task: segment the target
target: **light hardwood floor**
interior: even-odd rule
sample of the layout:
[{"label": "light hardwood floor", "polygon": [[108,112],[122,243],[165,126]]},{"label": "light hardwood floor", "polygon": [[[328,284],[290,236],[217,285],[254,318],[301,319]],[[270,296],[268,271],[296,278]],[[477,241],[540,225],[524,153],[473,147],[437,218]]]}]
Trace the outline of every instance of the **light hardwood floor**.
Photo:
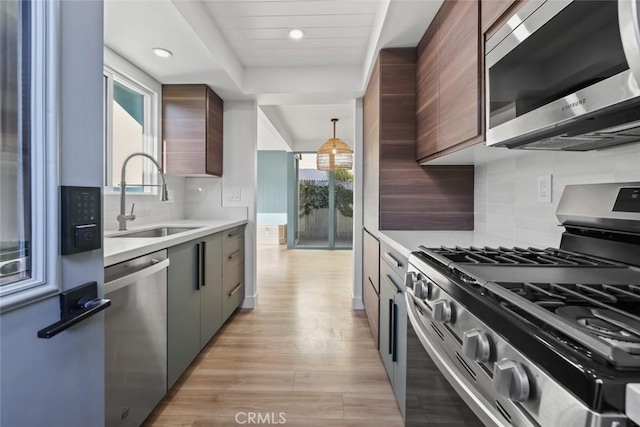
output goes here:
[{"label": "light hardwood floor", "polygon": [[[381,360],[375,348],[364,312],[351,310],[352,251],[291,250],[275,245],[258,245],[258,276],[259,304],[254,310],[239,310],[216,335],[148,419],[146,426],[219,426],[258,425],[280,424],[305,427],[401,427],[403,423]],[[261,414],[262,420],[256,417],[253,424],[248,423],[251,412]]]}]

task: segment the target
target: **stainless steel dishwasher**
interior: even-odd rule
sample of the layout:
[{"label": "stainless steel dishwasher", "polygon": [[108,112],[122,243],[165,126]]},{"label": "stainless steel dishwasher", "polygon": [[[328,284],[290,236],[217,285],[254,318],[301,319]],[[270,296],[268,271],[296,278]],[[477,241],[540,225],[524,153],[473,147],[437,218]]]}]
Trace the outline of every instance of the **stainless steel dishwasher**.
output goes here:
[{"label": "stainless steel dishwasher", "polygon": [[106,426],[140,426],[167,391],[167,269],[169,261],[166,249],[105,268],[105,293],[112,303],[111,309],[106,313],[105,348],[106,381],[105,402],[105,412]]}]

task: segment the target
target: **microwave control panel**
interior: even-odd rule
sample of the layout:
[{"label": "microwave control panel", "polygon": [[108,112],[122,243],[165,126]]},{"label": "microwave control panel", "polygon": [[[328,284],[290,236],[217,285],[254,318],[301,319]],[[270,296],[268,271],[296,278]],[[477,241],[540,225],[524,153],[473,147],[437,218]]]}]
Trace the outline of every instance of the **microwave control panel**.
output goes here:
[{"label": "microwave control panel", "polygon": [[61,186],[61,255],[68,255],[97,249],[101,248],[102,239],[101,222],[101,187]]}]

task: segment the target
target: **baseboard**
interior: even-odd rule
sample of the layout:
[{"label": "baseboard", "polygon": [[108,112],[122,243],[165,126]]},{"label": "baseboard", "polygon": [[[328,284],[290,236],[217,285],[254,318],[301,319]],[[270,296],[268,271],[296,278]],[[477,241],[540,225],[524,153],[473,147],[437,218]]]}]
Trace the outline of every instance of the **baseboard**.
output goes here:
[{"label": "baseboard", "polygon": [[364,310],[364,306],[362,297],[353,297],[352,295],[352,308],[355,310]]},{"label": "baseboard", "polygon": [[258,293],[257,293],[252,296],[245,296],[244,300],[239,307],[244,308],[253,308],[257,305],[258,299]]}]

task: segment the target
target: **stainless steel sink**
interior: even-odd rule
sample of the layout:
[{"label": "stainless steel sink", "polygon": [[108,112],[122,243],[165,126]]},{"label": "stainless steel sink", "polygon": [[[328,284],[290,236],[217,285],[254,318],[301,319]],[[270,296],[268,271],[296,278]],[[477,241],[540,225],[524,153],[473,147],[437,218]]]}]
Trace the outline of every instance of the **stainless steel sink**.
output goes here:
[{"label": "stainless steel sink", "polygon": [[150,229],[109,236],[107,237],[116,238],[154,238],[163,237],[175,234],[178,234],[199,228],[201,227],[159,227]]}]

